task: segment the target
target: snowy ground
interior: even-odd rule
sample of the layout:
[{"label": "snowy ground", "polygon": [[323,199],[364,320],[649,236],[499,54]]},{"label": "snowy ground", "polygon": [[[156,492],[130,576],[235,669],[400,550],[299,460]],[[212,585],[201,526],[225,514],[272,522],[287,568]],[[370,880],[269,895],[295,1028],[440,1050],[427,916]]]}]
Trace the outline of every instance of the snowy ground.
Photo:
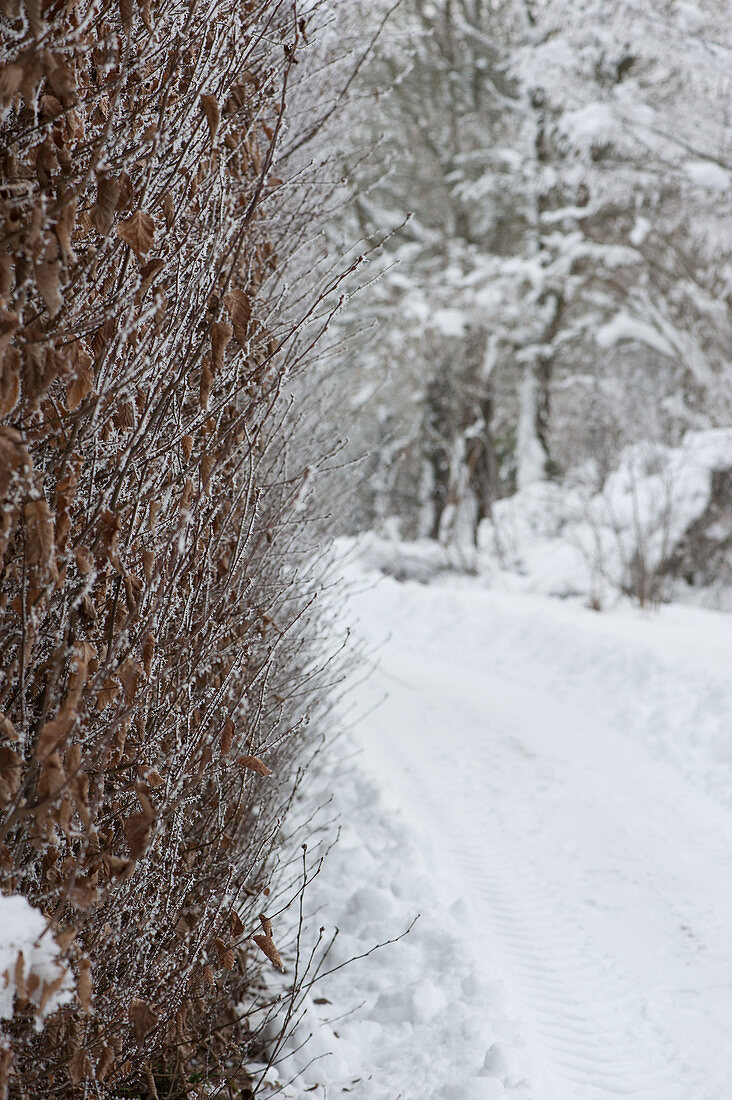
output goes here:
[{"label": "snowy ground", "polygon": [[344,614],[367,646],[380,646],[376,672],[353,690],[362,718],[323,783],[335,789],[335,808],[343,815],[343,837],[309,891],[314,923],[341,929],[328,965],[335,965],[402,931],[418,912],[421,918],[406,938],[324,979],[311,990],[308,1030],[300,1029],[291,1047],[314,1031],[311,1041],[270,1076],[283,1080],[315,1058],[286,1096],[372,1100],[597,1100],[621,1095],[658,1100],[731,1100],[732,1088],[732,619],[720,613],[671,606],[653,615],[622,607],[601,615],[567,601],[487,589],[480,581],[444,576],[428,586],[350,569],[357,587]]}]

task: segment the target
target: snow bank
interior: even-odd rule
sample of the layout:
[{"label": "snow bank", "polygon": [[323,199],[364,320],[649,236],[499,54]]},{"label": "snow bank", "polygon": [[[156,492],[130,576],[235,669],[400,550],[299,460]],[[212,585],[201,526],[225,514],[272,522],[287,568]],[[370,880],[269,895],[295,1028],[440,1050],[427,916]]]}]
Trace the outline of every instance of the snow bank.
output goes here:
[{"label": "snow bank", "polygon": [[366,572],[375,571],[391,576],[400,581],[411,580],[425,584],[441,574],[450,572],[467,573],[477,572],[479,565],[479,556],[473,548],[459,545],[445,546],[430,539],[422,539],[406,542],[396,537],[386,537],[369,532],[359,537],[354,545],[348,540],[341,540],[341,550],[344,555],[351,554],[357,558],[361,566]]},{"label": "snow bank", "polygon": [[[340,839],[328,856],[324,872],[308,889],[308,935],[313,941],[321,925],[329,936],[337,923],[338,935],[323,970],[347,964],[315,985],[306,1000],[307,1016],[291,1037],[277,1071],[267,1078],[276,1088],[300,1071],[297,1082],[283,1088],[285,1100],[352,1094],[363,1100],[495,1100],[500,1096],[520,1100],[539,1100],[523,1071],[528,1057],[504,984],[479,977],[465,942],[465,903],[457,897],[450,906],[435,895],[431,855],[414,823],[402,818],[397,808],[384,802],[379,785],[341,752],[340,760],[322,775],[323,793],[334,791],[335,812],[342,816]],[[355,962],[348,961],[403,933],[418,918],[408,935]]]},{"label": "snow bank", "polygon": [[43,1019],[57,1008],[71,999],[73,988],[70,972],[59,960],[59,949],[47,926],[46,920],[40,911],[32,907],[24,896],[0,896],[0,1019],[11,1019],[15,1010],[16,998],[28,1001],[34,1006],[38,1029],[42,1026]]},{"label": "snow bank", "polygon": [[[478,536],[483,570],[498,572],[510,588],[558,596],[588,596],[602,603],[622,592],[640,597],[642,587],[645,600],[662,599],[672,591],[667,566],[684,536],[709,508],[712,490],[712,472],[732,468],[732,428],[687,433],[680,448],[670,448],[655,444],[637,444],[622,451],[618,465],[599,492],[591,493],[581,488],[569,489],[547,482],[535,482],[495,505],[492,522],[484,521]],[[717,523],[716,537],[721,543],[732,536],[732,518]]]},{"label": "snow bank", "polygon": [[[723,506],[711,517],[713,473],[732,469],[732,428],[688,432],[679,448],[643,443],[624,448],[600,492],[587,487],[595,472],[588,469],[574,486],[534,479],[512,496],[494,503],[493,516],[480,525],[477,548],[464,543],[440,544],[428,539],[404,542],[386,525],[386,534],[365,533],[342,552],[355,555],[364,571],[377,571],[400,581],[427,583],[447,574],[477,575],[503,589],[565,598],[578,597],[603,607],[626,594],[643,603],[655,603],[673,598],[725,608],[732,599],[730,567],[723,548],[732,538],[732,518]],[[674,577],[676,555],[689,534],[704,516],[709,522],[704,529],[709,547],[717,547],[722,567],[714,580],[695,581],[695,589]]]}]

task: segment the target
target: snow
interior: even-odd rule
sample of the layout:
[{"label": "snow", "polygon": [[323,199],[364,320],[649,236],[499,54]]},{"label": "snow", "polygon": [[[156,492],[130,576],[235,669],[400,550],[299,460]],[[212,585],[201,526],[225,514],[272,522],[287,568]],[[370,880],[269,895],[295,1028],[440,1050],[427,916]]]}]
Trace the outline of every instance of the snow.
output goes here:
[{"label": "snow", "polygon": [[682,30],[688,33],[694,33],[699,31],[703,27],[704,21],[704,17],[702,12],[696,4],[686,2],[678,3],[677,12],[677,19]]},{"label": "snow", "polygon": [[687,161],[684,166],[685,171],[695,185],[707,189],[728,192],[732,183],[732,178],[729,172],[721,166],[709,161]]},{"label": "snow", "polygon": [[602,348],[607,349],[623,341],[634,341],[644,344],[657,352],[670,358],[674,358],[676,353],[672,345],[652,324],[633,317],[625,311],[620,311],[608,322],[599,328],[596,334],[596,342]]},{"label": "snow", "polygon": [[[41,912],[31,906],[24,896],[0,896],[0,1019],[8,1020],[14,1016],[16,993],[24,991],[18,989],[19,982],[28,991],[30,1002],[36,1006],[37,1027],[41,1026],[44,1017],[71,999],[73,988],[70,974],[59,960],[59,950],[54,940],[47,930],[47,923]],[[44,989],[57,984],[56,990],[49,995]]]},{"label": "snow", "polygon": [[592,102],[576,110],[565,111],[560,122],[561,128],[567,135],[576,147],[585,148],[611,141],[615,135],[617,127],[610,104],[599,102]]},{"label": "snow", "polygon": [[[524,486],[513,496],[495,503],[491,521],[484,521],[479,532],[480,555],[473,565],[506,589],[565,597],[578,596],[605,604],[617,601],[619,592],[634,588],[632,569],[642,566],[649,579],[654,578],[663,594],[675,590],[670,578],[662,579],[663,565],[688,528],[705,512],[710,500],[711,472],[732,467],[732,428],[688,432],[677,449],[648,443],[625,447],[600,491],[594,492],[580,483],[573,489],[538,480]],[[720,532],[720,542],[732,535],[732,518]],[[724,603],[728,596],[721,590],[716,597]],[[675,592],[678,597],[682,590],[676,584]]]},{"label": "snow", "polygon": [[444,335],[450,337],[459,337],[464,335],[466,324],[466,318],[463,311],[455,308],[443,308],[435,311],[430,318],[430,324]]},{"label": "snow", "polygon": [[420,915],[409,935],[326,977],[310,991],[308,1016],[289,1042],[290,1058],[277,1069],[283,1082],[303,1067],[301,1080],[283,1088],[285,1098],[358,1095],[359,1100],[605,1100],[622,1094],[644,1100],[729,1100],[732,948],[727,926],[732,906],[732,681],[732,620],[725,614],[673,605],[651,615],[626,605],[600,615],[575,602],[490,588],[485,578],[435,571],[429,584],[394,579],[413,551],[396,547],[389,577],[373,571],[378,542],[372,535],[357,545],[347,572],[352,590],[342,614],[367,652],[379,651],[370,679],[353,684],[351,701],[363,718],[330,755],[314,800],[332,790],[342,838],[309,890],[310,928],[340,929],[328,966],[336,966],[403,932]]},{"label": "snow", "polygon": [[636,247],[641,246],[645,241],[652,228],[651,222],[646,218],[638,215],[635,219],[634,225],[629,235],[631,243]]}]

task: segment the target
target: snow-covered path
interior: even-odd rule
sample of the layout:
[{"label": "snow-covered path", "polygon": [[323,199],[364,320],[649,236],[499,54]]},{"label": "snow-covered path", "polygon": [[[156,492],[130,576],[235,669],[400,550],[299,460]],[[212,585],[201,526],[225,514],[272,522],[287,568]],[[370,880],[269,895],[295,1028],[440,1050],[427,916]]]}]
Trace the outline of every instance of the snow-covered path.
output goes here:
[{"label": "snow-covered path", "polygon": [[[670,608],[654,618],[629,610],[602,616],[540,597],[511,596],[452,581],[429,587],[383,579],[351,600],[362,639],[375,644],[389,631],[375,674],[358,691],[363,709],[387,696],[357,729],[362,767],[380,792],[382,824],[398,820],[424,861],[430,878],[390,889],[436,922],[449,922],[450,953],[459,955],[461,983],[451,989],[430,940],[422,950],[432,986],[421,992],[415,971],[399,976],[398,948],[387,948],[393,981],[411,983],[414,1011],[392,1016],[391,1025],[407,1022],[391,1055],[388,1036],[372,1044],[370,1057],[385,1063],[370,1066],[373,1091],[354,1089],[363,1096],[476,1098],[513,1095],[539,1100],[598,1100],[622,1095],[657,1100],[731,1100],[732,1085],[732,634],[728,616]],[[496,1016],[495,988],[501,988],[501,1017],[514,1021],[499,1040],[474,1053],[446,1033],[439,1049],[441,1020]],[[389,890],[375,898],[361,885],[346,913],[378,909]],[[378,999],[370,1021],[389,1003],[388,971],[371,980]],[[434,1073],[423,1086],[415,1069],[420,1045]],[[446,995],[433,1012],[418,1005],[436,987]],[[474,973],[479,993],[464,1001],[465,968]],[[348,856],[360,882],[366,872],[352,840]],[[401,1043],[406,1070],[402,1082],[393,1067]],[[363,819],[364,846],[373,828]]]}]

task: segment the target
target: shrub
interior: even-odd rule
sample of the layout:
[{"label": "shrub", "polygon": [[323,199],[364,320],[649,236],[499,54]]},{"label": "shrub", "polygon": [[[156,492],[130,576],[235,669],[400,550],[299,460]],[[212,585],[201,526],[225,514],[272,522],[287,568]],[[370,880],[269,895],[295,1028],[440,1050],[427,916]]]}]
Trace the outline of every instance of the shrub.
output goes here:
[{"label": "shrub", "polygon": [[302,508],[308,423],[281,387],[308,351],[293,339],[318,293],[309,286],[288,292],[280,271],[312,226],[312,206],[289,200],[273,168],[307,24],[278,0],[130,1],[102,9],[90,2],[44,8],[28,0],[3,0],[0,93],[2,120],[0,311],[0,874],[3,893],[25,895],[43,914],[76,978],[77,995],[36,1032],[28,998],[17,997],[15,1016],[5,1024],[0,1084],[19,1096],[192,1095],[198,1082],[245,1085],[249,1034],[246,1006],[271,949],[248,938],[259,928],[272,852],[307,742],[304,726],[318,699],[320,642],[312,609],[312,577],[301,566],[311,514]]}]

